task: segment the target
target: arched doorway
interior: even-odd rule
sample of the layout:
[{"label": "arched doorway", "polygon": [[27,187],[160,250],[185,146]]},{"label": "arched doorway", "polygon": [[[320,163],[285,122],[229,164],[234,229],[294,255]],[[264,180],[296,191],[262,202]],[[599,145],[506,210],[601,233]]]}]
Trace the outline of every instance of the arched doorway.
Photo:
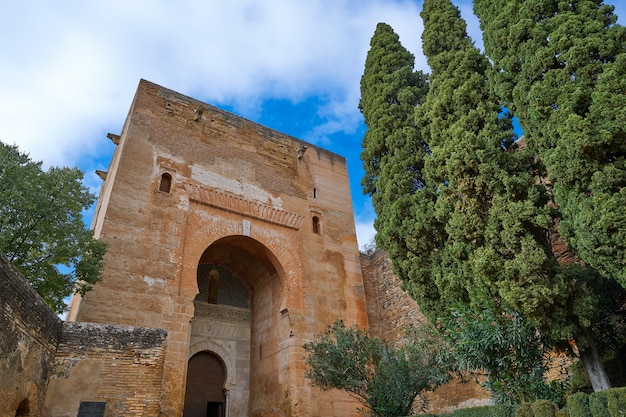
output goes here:
[{"label": "arched doorway", "polygon": [[189,357],[204,349],[217,353],[225,366],[226,378],[223,388],[226,394],[225,415],[231,417],[242,417],[269,410],[276,405],[281,393],[279,380],[285,373],[280,370],[285,362],[280,360],[284,350],[281,342],[289,339],[289,326],[281,284],[284,273],[272,252],[259,242],[247,236],[230,236],[218,240],[206,248],[198,262],[197,273],[198,292],[194,300],[194,315],[191,322],[191,335],[189,347]]},{"label": "arched doorway", "polygon": [[225,417],[226,399],[224,389],[225,375],[225,371],[223,363],[217,356],[210,352],[203,351],[196,354],[189,360],[188,365],[184,410],[183,417]]}]

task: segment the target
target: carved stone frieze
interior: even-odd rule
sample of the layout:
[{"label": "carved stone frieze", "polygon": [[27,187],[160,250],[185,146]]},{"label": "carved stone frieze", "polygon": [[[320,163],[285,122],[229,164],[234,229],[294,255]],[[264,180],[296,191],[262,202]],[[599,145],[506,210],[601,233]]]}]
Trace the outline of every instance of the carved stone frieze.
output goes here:
[{"label": "carved stone frieze", "polygon": [[192,324],[192,341],[202,340],[207,337],[243,340],[250,340],[250,322],[251,316],[249,310],[221,305],[216,305],[203,302],[195,301],[195,312]]},{"label": "carved stone frieze", "polygon": [[296,213],[290,212],[258,202],[250,200],[219,190],[192,184],[184,184],[190,200],[202,204],[237,213],[243,214],[249,217],[258,219],[297,230],[301,227],[304,217]]},{"label": "carved stone frieze", "polygon": [[251,317],[250,310],[222,305],[212,304],[196,300],[194,302],[195,312],[194,317],[199,318],[205,318],[228,321],[228,322],[249,323]]}]

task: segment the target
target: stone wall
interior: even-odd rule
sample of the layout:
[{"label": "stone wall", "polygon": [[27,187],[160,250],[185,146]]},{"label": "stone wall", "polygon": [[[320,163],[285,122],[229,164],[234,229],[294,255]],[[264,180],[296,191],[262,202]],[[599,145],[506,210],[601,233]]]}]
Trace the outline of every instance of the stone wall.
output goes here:
[{"label": "stone wall", "polygon": [[51,376],[47,392],[43,416],[65,417],[76,416],[82,402],[105,402],[105,416],[155,416],[159,414],[163,372],[163,367],[167,334],[164,330],[88,323],[64,323],[63,334],[58,346],[53,372]]},{"label": "stone wall", "polygon": [[[400,340],[406,326],[427,322],[425,316],[421,313],[417,302],[408,295],[402,288],[400,279],[393,273],[390,260],[385,252],[381,250],[369,255],[361,254],[361,262],[371,335],[393,342]],[[463,383],[456,381],[440,387],[426,396],[429,406],[428,411],[432,413],[447,413],[459,408],[472,407],[489,403],[489,395],[474,381]]]},{"label": "stone wall", "polygon": [[370,330],[374,336],[393,342],[401,340],[406,326],[422,323],[428,321],[420,311],[417,302],[408,295],[401,287],[401,282],[392,271],[391,262],[386,252],[379,250],[370,255],[361,254],[361,262],[368,313]]},{"label": "stone wall", "polygon": [[39,416],[41,410],[57,344],[61,336],[62,323],[46,304],[12,265],[8,261],[4,255],[0,254],[0,416]]},{"label": "stone wall", "polygon": [[325,415],[345,416],[349,406],[355,415],[358,404],[344,393],[318,393],[305,381],[302,345],[339,317],[348,323],[368,324],[345,158],[302,141],[144,80],[140,83],[102,187],[93,226],[95,236],[108,244],[102,280],[82,299],[75,297],[68,320],[148,327],[161,327],[168,331],[161,414],[174,417],[183,413],[187,363],[196,350],[191,340],[194,301],[200,290],[197,280],[199,265],[212,265],[229,271],[243,283],[250,293],[249,349],[237,341],[238,353],[216,352],[217,343],[201,345],[225,362],[232,356],[243,358],[248,351],[248,360],[235,362],[247,379],[237,378],[236,387],[248,388],[249,410],[237,411],[232,385],[223,387],[232,392],[230,416]]}]

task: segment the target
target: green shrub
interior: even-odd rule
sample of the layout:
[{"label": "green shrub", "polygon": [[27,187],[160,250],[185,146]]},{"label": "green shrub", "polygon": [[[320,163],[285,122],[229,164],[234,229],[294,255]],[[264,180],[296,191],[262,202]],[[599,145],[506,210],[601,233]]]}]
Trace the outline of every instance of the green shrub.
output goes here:
[{"label": "green shrub", "polygon": [[490,412],[489,417],[513,417],[517,408],[517,405],[499,404],[498,405],[494,405],[490,407]]},{"label": "green shrub", "polygon": [[535,417],[555,417],[558,409],[555,403],[551,401],[547,400],[538,400],[532,403],[532,409]]},{"label": "green shrub", "polygon": [[591,413],[593,417],[607,417],[610,415],[608,411],[608,403],[607,394],[606,390],[602,391],[595,392],[589,395],[589,404]]},{"label": "green shrub", "polygon": [[481,406],[479,407],[475,407],[455,410],[452,417],[482,417],[491,416],[489,410],[492,406]]},{"label": "green shrub", "polygon": [[512,417],[515,415],[516,405],[498,404],[499,405],[482,406],[456,410],[452,415],[454,417]]},{"label": "green shrub", "polygon": [[607,400],[608,410],[611,416],[612,417],[626,417],[626,386],[621,388],[617,388],[611,389],[606,391],[607,396]]},{"label": "green shrub", "polygon": [[522,403],[517,410],[515,417],[535,417],[534,412],[532,408],[532,404],[530,403]]},{"label": "green shrub", "polygon": [[582,392],[578,392],[578,393],[568,396],[566,400],[567,410],[568,417],[593,417],[589,405],[589,398],[588,394]]}]

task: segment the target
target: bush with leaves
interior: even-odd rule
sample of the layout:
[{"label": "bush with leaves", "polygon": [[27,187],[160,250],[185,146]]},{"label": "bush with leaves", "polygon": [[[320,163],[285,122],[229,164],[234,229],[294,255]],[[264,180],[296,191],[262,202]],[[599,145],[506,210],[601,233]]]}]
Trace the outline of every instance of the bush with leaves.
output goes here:
[{"label": "bush with leaves", "polygon": [[[306,375],[313,385],[324,390],[338,389],[345,391],[367,408],[377,417],[389,417],[409,415],[416,398],[421,394],[449,381],[454,371],[452,361],[443,359],[447,351],[443,341],[433,330],[425,327],[407,329],[404,340],[395,346],[373,336],[356,326],[346,327],[342,321],[337,321],[303,347],[309,353],[305,360],[309,368]],[[418,404],[423,409],[426,405],[425,400],[420,396],[422,403]]]},{"label": "bush with leaves", "polygon": [[540,335],[523,316],[516,312],[498,313],[488,308],[482,308],[478,313],[463,307],[451,309],[450,317],[439,322],[439,326],[443,327],[445,336],[452,349],[452,353],[461,370],[482,374],[483,371],[488,379],[483,384],[497,403],[515,403],[530,402],[540,399],[547,399],[560,403],[564,390],[558,384],[545,382],[544,375],[547,369],[546,349]]}]

